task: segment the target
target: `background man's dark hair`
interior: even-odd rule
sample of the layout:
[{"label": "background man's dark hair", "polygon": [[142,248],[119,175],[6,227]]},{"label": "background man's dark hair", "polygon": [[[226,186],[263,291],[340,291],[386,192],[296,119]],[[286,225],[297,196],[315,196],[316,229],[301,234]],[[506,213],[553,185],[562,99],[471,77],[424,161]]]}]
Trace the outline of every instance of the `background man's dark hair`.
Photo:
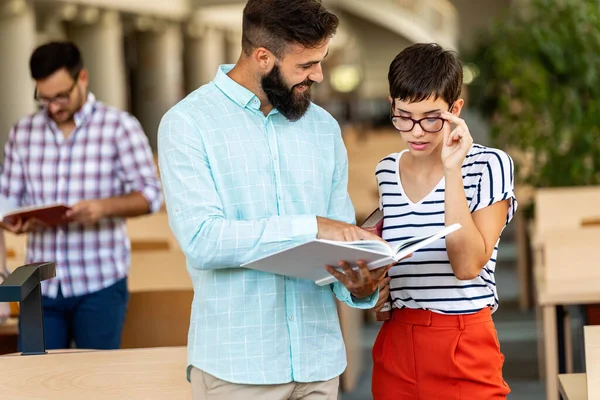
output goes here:
[{"label": "background man's dark hair", "polygon": [[60,69],[65,68],[73,78],[83,69],[83,61],[79,49],[71,42],[51,42],[46,44],[42,45],[35,49],[30,58],[30,69],[32,78],[35,80],[45,79]]},{"label": "background man's dark hair", "polygon": [[243,12],[243,29],[242,48],[245,54],[249,55],[256,48],[263,47],[269,50],[277,57],[282,57],[288,44],[297,44],[307,48],[316,47],[324,40],[332,37],[336,32],[340,20],[332,13],[326,10],[319,0],[248,0]]},{"label": "background man's dark hair", "polygon": [[454,51],[445,50],[439,45],[432,43],[426,44],[415,44],[406,48],[394,58],[390,66],[388,77],[391,98],[409,102],[419,102],[426,99],[432,95],[436,98],[441,98],[450,105],[458,99],[461,93],[463,77],[462,65]]}]

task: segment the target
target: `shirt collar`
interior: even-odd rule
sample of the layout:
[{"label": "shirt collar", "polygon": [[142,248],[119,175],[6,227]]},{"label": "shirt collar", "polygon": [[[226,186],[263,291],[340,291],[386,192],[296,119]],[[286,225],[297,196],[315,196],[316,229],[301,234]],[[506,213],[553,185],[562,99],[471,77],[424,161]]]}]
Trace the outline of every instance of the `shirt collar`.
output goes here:
[{"label": "shirt collar", "polygon": [[87,99],[85,103],[74,115],[74,119],[76,127],[81,126],[83,122],[85,122],[92,113],[96,102],[95,96],[92,92],[88,92]]},{"label": "shirt collar", "polygon": [[232,64],[225,64],[220,65],[214,78],[213,82],[225,95],[238,104],[243,107],[249,106],[256,109],[260,109],[260,101],[254,93],[233,80],[226,74],[235,66]]},{"label": "shirt collar", "polygon": [[[73,117],[75,124],[76,128],[78,128],[86,122],[93,112],[95,107],[96,101],[95,94],[88,92],[86,101],[82,107],[77,111],[75,113]],[[42,111],[46,119],[53,127],[57,128],[56,123],[49,117],[47,109],[43,108]]]}]

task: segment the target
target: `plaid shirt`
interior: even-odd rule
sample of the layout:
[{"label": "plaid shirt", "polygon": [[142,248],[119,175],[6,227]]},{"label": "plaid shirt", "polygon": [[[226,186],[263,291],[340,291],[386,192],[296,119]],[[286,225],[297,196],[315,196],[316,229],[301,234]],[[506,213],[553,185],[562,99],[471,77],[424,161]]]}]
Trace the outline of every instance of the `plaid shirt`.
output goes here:
[{"label": "plaid shirt", "polygon": [[[82,200],[109,198],[139,191],[148,202],[151,213],[159,210],[162,203],[161,187],[147,138],[135,117],[123,111],[107,106],[96,100],[93,94],[89,92],[87,102],[75,115],[76,128],[67,139],[43,110],[20,120],[12,129],[5,147],[5,156],[0,181],[0,194],[19,206],[40,205],[59,202],[70,206]],[[78,296],[99,291],[128,276],[130,261],[130,245],[126,230],[124,218],[106,218],[91,226],[72,223],[29,234],[27,244],[27,262],[56,261],[56,278],[42,282],[44,296],[57,297],[59,286],[64,297]]]}]

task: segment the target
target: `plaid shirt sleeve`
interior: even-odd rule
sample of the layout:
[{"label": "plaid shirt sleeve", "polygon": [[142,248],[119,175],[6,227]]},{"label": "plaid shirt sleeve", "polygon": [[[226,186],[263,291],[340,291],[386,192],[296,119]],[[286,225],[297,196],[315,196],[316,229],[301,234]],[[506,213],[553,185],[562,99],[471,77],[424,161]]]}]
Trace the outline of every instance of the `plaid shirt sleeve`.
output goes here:
[{"label": "plaid shirt sleeve", "polygon": [[162,207],[162,196],[161,187],[153,157],[151,148],[140,124],[136,118],[129,114],[123,113],[121,119],[121,128],[116,138],[120,167],[125,184],[125,188],[128,193],[135,192],[141,193],[148,202],[150,213],[157,212]]},{"label": "plaid shirt sleeve", "polygon": [[16,134],[17,130],[15,126],[9,133],[9,137],[6,143],[4,153],[4,159],[0,176],[0,195],[7,198],[17,206],[22,206],[24,191],[25,176],[23,166],[16,148]]}]

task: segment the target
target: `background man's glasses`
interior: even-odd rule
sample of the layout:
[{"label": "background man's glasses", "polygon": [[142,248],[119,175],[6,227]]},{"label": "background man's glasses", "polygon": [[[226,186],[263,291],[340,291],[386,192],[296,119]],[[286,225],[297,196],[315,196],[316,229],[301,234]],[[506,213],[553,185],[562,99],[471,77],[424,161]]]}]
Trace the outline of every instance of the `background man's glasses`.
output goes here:
[{"label": "background man's glasses", "polygon": [[43,106],[47,106],[53,103],[60,105],[66,105],[70,102],[70,97],[78,82],[79,73],[78,73],[73,77],[74,81],[71,87],[66,91],[55,96],[51,98],[40,97],[37,92],[37,88],[35,89],[34,94],[34,98],[38,105]]}]

